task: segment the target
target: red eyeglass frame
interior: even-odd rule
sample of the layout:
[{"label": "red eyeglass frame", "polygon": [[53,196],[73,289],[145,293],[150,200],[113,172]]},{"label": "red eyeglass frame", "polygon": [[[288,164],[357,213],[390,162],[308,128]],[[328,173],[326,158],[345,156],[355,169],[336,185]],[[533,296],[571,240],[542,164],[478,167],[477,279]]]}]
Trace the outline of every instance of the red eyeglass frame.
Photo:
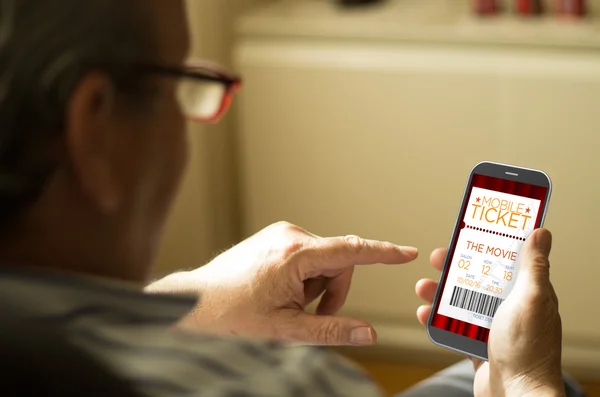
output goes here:
[{"label": "red eyeglass frame", "polygon": [[242,86],[242,81],[240,77],[232,74],[217,64],[209,61],[193,61],[188,63],[183,67],[168,67],[156,65],[144,65],[143,70],[147,72],[173,76],[175,77],[218,82],[225,85],[225,91],[219,107],[217,111],[213,116],[207,118],[185,115],[190,121],[210,123],[213,124],[218,122],[226,113],[230,106],[236,93],[240,91]]}]

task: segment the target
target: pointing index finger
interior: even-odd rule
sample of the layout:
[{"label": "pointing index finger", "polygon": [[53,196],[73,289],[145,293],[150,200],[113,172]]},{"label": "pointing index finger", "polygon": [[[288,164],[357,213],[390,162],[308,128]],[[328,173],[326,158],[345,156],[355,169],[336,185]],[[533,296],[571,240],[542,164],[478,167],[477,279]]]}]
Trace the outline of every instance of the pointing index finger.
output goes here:
[{"label": "pointing index finger", "polygon": [[384,264],[402,264],[414,260],[418,255],[418,250],[413,247],[400,246],[387,242],[365,239],[352,235],[347,236],[314,239],[310,245],[297,253],[300,266],[304,274],[308,274],[312,277],[325,271],[340,270],[357,265],[366,265],[379,263]]}]

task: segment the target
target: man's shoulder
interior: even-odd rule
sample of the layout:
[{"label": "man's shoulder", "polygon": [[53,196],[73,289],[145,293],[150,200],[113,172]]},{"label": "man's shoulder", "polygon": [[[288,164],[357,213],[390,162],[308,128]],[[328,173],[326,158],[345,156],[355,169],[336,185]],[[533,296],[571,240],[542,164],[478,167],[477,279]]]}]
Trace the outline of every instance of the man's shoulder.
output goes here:
[{"label": "man's shoulder", "polygon": [[38,274],[16,275],[0,271],[0,294],[0,300],[10,300],[20,313],[40,324],[52,324],[64,330],[70,342],[104,364],[117,375],[124,378],[139,391],[149,396],[197,395],[293,396],[300,395],[315,396],[356,396],[367,397],[379,394],[372,382],[354,365],[326,348],[312,347],[294,347],[276,342],[175,331],[173,325],[194,307],[196,301],[185,297],[149,295],[139,291],[77,278],[49,277]]},{"label": "man's shoulder", "polygon": [[147,294],[140,288],[127,284],[101,279],[34,269],[4,266],[0,266],[0,300],[4,305],[12,307],[31,318],[67,324],[72,320],[92,319],[96,317],[108,316],[114,321],[117,316],[122,322],[150,321],[157,323],[172,324],[188,313],[198,303],[198,296],[181,295]]},{"label": "man's shoulder", "polygon": [[276,342],[250,340],[242,338],[186,333],[145,326],[143,330],[138,326],[125,327],[108,327],[92,330],[78,340],[81,346],[112,365],[115,371],[123,373],[146,394],[158,396],[177,394],[237,395],[254,396],[294,396],[298,395],[323,396],[357,396],[366,397],[379,395],[378,390],[364,372],[349,361],[326,348],[291,346]]}]

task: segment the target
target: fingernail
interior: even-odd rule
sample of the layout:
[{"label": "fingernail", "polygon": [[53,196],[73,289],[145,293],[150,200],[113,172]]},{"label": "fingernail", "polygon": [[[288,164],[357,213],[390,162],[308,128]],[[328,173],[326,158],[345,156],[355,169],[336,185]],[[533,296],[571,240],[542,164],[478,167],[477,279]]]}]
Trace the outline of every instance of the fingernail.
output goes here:
[{"label": "fingernail", "polygon": [[550,232],[548,230],[544,229],[539,229],[536,234],[535,239],[535,244],[538,249],[542,250],[546,253],[549,253],[551,249],[552,241],[552,236]]},{"label": "fingernail", "polygon": [[411,256],[416,256],[418,253],[418,249],[414,247],[400,246],[399,247],[399,248],[402,252]]},{"label": "fingernail", "polygon": [[361,326],[363,327],[358,327],[351,330],[350,337],[350,343],[356,345],[369,345],[373,343],[373,335],[370,327]]}]

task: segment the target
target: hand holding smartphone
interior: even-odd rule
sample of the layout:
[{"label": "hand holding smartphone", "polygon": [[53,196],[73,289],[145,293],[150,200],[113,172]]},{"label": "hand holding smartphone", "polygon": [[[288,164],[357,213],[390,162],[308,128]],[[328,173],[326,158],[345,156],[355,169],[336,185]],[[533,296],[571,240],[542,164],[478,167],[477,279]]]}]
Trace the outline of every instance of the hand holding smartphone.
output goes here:
[{"label": "hand holding smartphone", "polygon": [[484,360],[488,359],[487,344],[492,321],[499,306],[507,298],[518,276],[519,268],[519,256],[523,243],[534,230],[542,227],[551,193],[551,181],[543,171],[490,162],[483,162],[476,165],[470,173],[457,220],[432,307],[427,326],[429,337],[436,344]]}]

